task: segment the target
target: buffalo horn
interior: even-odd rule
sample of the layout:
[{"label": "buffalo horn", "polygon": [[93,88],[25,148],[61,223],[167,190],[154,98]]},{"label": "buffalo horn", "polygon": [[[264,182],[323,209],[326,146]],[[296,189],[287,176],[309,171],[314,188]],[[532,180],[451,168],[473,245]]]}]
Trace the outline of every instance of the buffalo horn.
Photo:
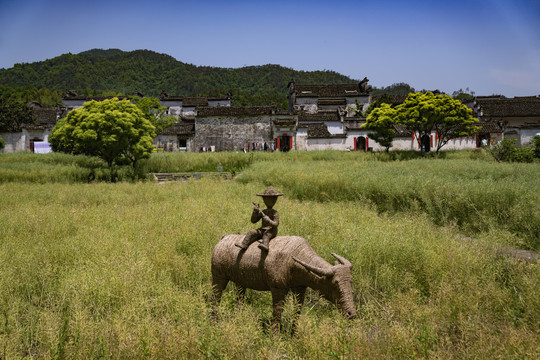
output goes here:
[{"label": "buffalo horn", "polygon": [[350,268],[352,268],[352,264],[346,259],[345,258],[338,255],[334,253],[332,253],[332,257],[333,256],[342,264]]},{"label": "buffalo horn", "polygon": [[335,271],[331,269],[327,270],[313,266],[302,261],[293,256],[293,259],[300,264],[310,271],[322,277],[328,277],[333,275]]}]

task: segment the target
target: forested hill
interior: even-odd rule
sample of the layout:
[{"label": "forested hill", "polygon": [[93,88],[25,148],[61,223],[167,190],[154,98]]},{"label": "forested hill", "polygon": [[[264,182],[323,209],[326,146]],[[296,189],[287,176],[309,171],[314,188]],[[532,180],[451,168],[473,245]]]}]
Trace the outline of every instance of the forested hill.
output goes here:
[{"label": "forested hill", "polygon": [[94,49],[74,55],[69,53],[41,62],[18,64],[9,69],[0,69],[0,85],[15,87],[28,86],[43,89],[62,91],[69,89],[81,94],[101,94],[108,92],[132,94],[137,91],[150,96],[158,96],[163,90],[170,95],[224,95],[230,92],[236,96],[238,105],[248,105],[257,101],[257,96],[262,96],[259,101],[269,101],[268,97],[275,99],[272,103],[284,101],[287,91],[286,86],[291,79],[295,79],[298,84],[330,84],[353,83],[359,81],[332,71],[299,71],[276,65],[250,66],[232,69],[197,66],[181,62],[168,55],[146,50],[139,50],[127,52],[117,49],[102,50]]}]

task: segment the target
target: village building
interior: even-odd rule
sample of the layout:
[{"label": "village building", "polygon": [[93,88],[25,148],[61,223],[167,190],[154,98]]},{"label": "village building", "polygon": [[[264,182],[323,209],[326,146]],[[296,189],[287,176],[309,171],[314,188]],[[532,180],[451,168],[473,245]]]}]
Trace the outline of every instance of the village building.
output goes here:
[{"label": "village building", "polygon": [[521,147],[531,141],[532,137],[540,134],[540,96],[506,98],[503,96],[486,96],[484,97],[477,97],[474,102],[473,108],[481,123],[489,124],[498,127],[498,132],[503,132],[505,138],[515,138],[517,146]]},{"label": "village building", "polygon": [[[65,109],[66,113],[73,110],[78,108],[83,107],[84,103],[94,100],[95,101],[101,101],[114,98],[118,98],[120,100],[126,100],[124,99],[130,100],[130,96],[97,96],[83,95],[79,95],[67,89],[62,98],[62,104]],[[143,95],[139,93],[136,93],[135,96],[143,97]]]},{"label": "village building", "polygon": [[295,147],[293,134],[296,130],[296,119],[294,115],[271,106],[251,106],[247,107],[206,107],[198,108],[195,123],[195,133],[190,146],[195,151],[271,151],[277,150],[287,151]]},{"label": "village building", "polygon": [[[372,103],[377,101],[381,95],[373,96],[366,77],[358,84],[326,85],[298,85],[293,81],[288,84],[288,110],[281,110],[273,106],[259,106],[237,107],[231,106],[231,96],[209,97],[170,96],[163,91],[159,98],[160,104],[166,107],[166,114],[176,117],[179,121],[159,133],[153,141],[157,151],[260,151],[319,150],[330,149],[348,151],[384,151],[384,147],[368,137],[369,131],[362,128],[366,120],[362,115]],[[478,97],[466,105],[473,109],[473,116],[478,117],[479,133],[475,136],[465,136],[450,140],[445,146],[445,150],[469,149],[496,143],[504,137],[513,137],[517,139],[517,145],[522,146],[531,140],[532,136],[540,133],[540,97],[517,97],[510,99],[501,96]],[[63,98],[63,106],[46,109],[35,103],[31,103],[37,122],[23,125],[21,132],[0,134],[6,142],[5,152],[36,151],[36,144],[47,143],[49,134],[58,120],[72,110],[83,106],[85,102],[92,100],[101,101],[114,96],[83,96],[67,91]],[[435,148],[439,134],[434,131],[428,134],[421,134],[420,145],[413,133],[398,125],[393,125],[396,135],[391,150],[420,150],[429,151]],[[407,95],[388,95],[394,106],[402,104]],[[130,99],[125,95],[119,99]],[[144,97],[139,92],[135,96]]]},{"label": "village building", "polygon": [[364,133],[359,127],[366,120],[356,115],[358,111],[363,112],[368,108],[371,101],[370,93],[371,87],[367,85],[368,79],[366,78],[359,83],[355,84],[323,85],[299,85],[292,81],[288,84],[288,95],[289,111],[297,116],[296,149],[301,150],[320,150],[324,149],[351,150],[356,149],[357,137]]},{"label": "village building", "polygon": [[219,108],[223,107],[227,108],[231,106],[231,95],[220,97],[204,97],[182,96],[170,96],[166,93],[162,92],[159,97],[160,104],[168,109],[165,114],[176,117],[179,121],[161,132],[157,136],[154,140],[154,144],[159,151],[197,151],[197,147],[193,147],[193,140],[195,133],[195,120],[198,108]]},{"label": "village building", "polygon": [[[231,96],[214,97],[174,96],[170,96],[166,93],[162,92],[159,97],[160,105],[166,107],[166,115],[170,115],[176,117],[179,121],[161,132],[154,138],[154,145],[157,151],[194,151],[191,147],[191,141],[194,135],[196,110],[199,107],[227,107],[231,106]],[[116,97],[119,99],[131,99],[127,96],[81,96],[67,90],[63,98],[63,105],[68,112],[83,106],[85,102],[92,100],[99,101]],[[133,96],[144,97],[144,95],[138,92]]]},{"label": "village building", "polygon": [[158,134],[153,141],[156,151],[170,152],[179,151],[193,151],[191,144],[191,140],[195,133],[195,125],[194,121],[187,121],[183,122],[178,122],[165,129]]},{"label": "village building", "polygon": [[31,106],[36,121],[32,124],[22,124],[20,132],[4,132],[0,133],[6,144],[2,152],[10,153],[23,151],[38,152],[49,152],[50,148],[48,145],[48,138],[52,130],[58,119],[66,114],[61,108],[43,108],[38,102],[32,102],[26,105]]},{"label": "village building", "polygon": [[170,96],[166,93],[162,92],[159,97],[160,105],[167,107],[167,114],[183,120],[185,119],[189,119],[193,120],[196,114],[196,107],[231,107],[231,95],[220,97],[204,97],[174,96]]},{"label": "village building", "polygon": [[[476,125],[479,129],[478,134],[474,136],[463,136],[452,139],[444,146],[443,150],[460,150],[477,148],[484,145],[483,139],[488,139],[487,144],[493,144],[502,139],[502,128],[494,122],[480,120]],[[427,134],[421,134],[421,138],[420,142],[412,132],[400,125],[393,126],[396,135],[392,143],[391,150],[422,150],[428,152],[436,148],[439,134],[434,130]],[[386,149],[368,137],[369,132],[359,127],[366,122],[364,118],[359,121],[350,121],[347,127],[349,135],[354,137],[355,151],[381,151]],[[384,95],[384,96],[391,99],[393,107],[399,105],[405,101],[408,95]],[[371,97],[371,103],[378,101],[383,95],[379,95]],[[473,108],[473,101],[465,105]],[[439,90],[435,90],[434,94],[440,94]],[[473,117],[477,116],[473,109]]]}]

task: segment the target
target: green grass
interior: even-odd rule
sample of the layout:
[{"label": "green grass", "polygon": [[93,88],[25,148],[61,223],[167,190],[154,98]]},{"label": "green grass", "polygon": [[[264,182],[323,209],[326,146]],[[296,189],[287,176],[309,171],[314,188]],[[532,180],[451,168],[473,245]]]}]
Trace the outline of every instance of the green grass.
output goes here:
[{"label": "green grass", "polygon": [[[28,152],[20,153],[0,154],[0,183],[12,182],[41,183],[85,183],[99,181],[110,181],[110,171],[104,161],[96,157],[77,155],[77,156],[59,153],[41,154],[36,154]],[[118,173],[118,181],[133,179],[133,171],[129,167],[123,166],[116,169]]]},{"label": "green grass", "polygon": [[437,225],[455,225],[463,232],[474,235],[491,231],[501,231],[507,234],[507,243],[529,249],[540,251],[540,164],[510,164],[458,158],[454,159],[420,159],[396,162],[364,161],[324,161],[256,162],[238,179],[244,183],[258,182],[275,186],[290,197],[301,201],[308,200],[320,202],[358,202],[372,206],[380,212],[394,213],[399,212],[424,213]]},{"label": "green grass", "polygon": [[[250,228],[251,202],[265,185],[255,182],[200,181],[159,185],[149,183],[46,184],[8,183],[0,185],[0,357],[5,359],[29,357],[46,358],[321,358],[501,358],[533,358],[539,355],[540,279],[538,266],[496,257],[497,242],[505,235],[495,231],[483,234],[474,242],[463,241],[453,226],[435,226],[429,217],[420,212],[379,213],[371,206],[355,201],[300,201],[288,193],[276,204],[281,216],[280,233],[306,237],[317,252],[330,262],[332,251],[344,256],[353,263],[354,294],[359,316],[352,322],[344,321],[335,308],[310,290],[296,336],[266,334],[261,324],[271,319],[271,296],[267,293],[249,292],[245,304],[237,305],[232,290],[227,291],[220,307],[220,321],[210,322],[210,308],[206,300],[210,290],[210,257],[212,249],[222,235],[229,233],[246,233]],[[284,326],[289,329],[292,319],[292,308],[289,301],[285,307]]]},{"label": "green grass", "polygon": [[[397,151],[389,153],[371,153],[328,151],[312,151],[310,152],[268,153],[263,152],[239,153],[228,152],[212,153],[190,153],[184,152],[152,154],[149,159],[139,161],[137,168],[134,172],[129,166],[116,166],[119,181],[146,180],[146,173],[189,172],[215,172],[220,165],[224,170],[236,174],[256,163],[278,162],[285,163],[300,161],[306,162],[317,161],[380,161],[384,162],[393,161],[403,161],[422,158],[420,153],[412,151]],[[61,153],[35,154],[27,152],[8,154],[0,154],[0,182],[59,183],[81,183],[110,181],[110,171],[104,161],[96,157],[76,156]],[[442,158],[487,159],[486,154],[477,152],[446,152],[438,155],[431,153],[426,158]]]},{"label": "green grass", "polygon": [[[159,185],[148,182],[86,183],[85,171],[103,171],[99,159],[64,155],[0,154],[0,359],[41,358],[61,359],[90,358],[317,358],[321,359],[342,358],[538,358],[540,354],[540,266],[497,256],[498,247],[509,244],[538,250],[538,210],[540,187],[538,164],[497,164],[478,152],[451,152],[422,159],[408,153],[366,154],[325,151],[280,153],[157,154],[142,165],[168,171],[210,171],[219,163],[228,171],[243,172],[237,181],[205,180]],[[248,291],[246,302],[238,305],[231,287],[224,295],[217,322],[210,321],[210,307],[206,300],[210,292],[210,255],[221,235],[250,231],[251,202],[268,184],[285,193],[275,206],[280,213],[280,233],[304,236],[321,256],[332,262],[331,251],[352,261],[353,289],[359,318],[349,322],[315,292],[309,290],[296,336],[266,334],[263,324],[271,320],[271,294]],[[291,328],[293,309],[290,301],[286,303],[283,323],[286,330]],[[18,172],[7,180],[8,171]],[[473,235],[475,240],[464,238],[463,234]]]}]

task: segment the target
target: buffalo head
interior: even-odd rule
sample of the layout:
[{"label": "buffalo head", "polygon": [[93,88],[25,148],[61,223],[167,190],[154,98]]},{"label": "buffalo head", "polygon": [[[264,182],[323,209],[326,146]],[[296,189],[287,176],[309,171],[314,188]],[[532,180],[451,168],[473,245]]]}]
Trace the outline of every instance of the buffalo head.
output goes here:
[{"label": "buffalo head", "polygon": [[352,319],[356,317],[356,312],[353,299],[352,284],[352,277],[351,273],[352,265],[348,260],[332,252],[332,254],[337,260],[334,266],[328,269],[319,268],[293,257],[294,260],[312,273],[317,277],[318,288],[325,298],[336,305],[345,318]]}]

